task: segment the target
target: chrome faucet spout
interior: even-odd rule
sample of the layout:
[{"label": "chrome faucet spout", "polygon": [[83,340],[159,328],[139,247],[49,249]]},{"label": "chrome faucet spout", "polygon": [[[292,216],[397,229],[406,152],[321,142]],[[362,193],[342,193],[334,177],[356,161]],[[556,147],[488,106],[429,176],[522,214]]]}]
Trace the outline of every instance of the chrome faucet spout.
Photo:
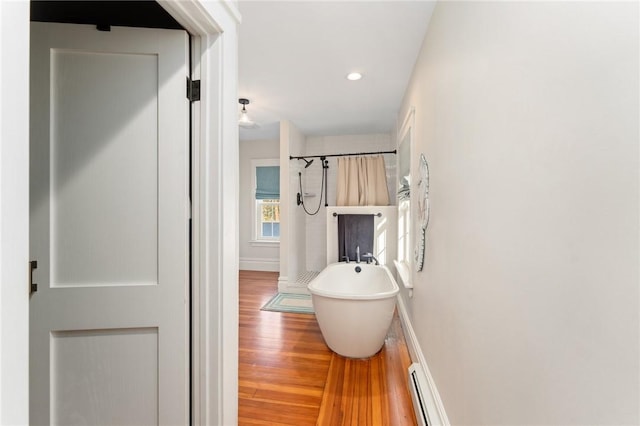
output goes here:
[{"label": "chrome faucet spout", "polygon": [[359,244],[356,248],[356,263],[360,263],[360,251]]}]

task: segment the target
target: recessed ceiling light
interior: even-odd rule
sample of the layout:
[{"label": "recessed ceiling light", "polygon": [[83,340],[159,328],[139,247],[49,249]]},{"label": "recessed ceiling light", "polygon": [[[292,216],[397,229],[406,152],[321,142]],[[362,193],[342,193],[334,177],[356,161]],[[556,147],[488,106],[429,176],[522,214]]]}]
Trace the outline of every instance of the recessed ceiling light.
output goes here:
[{"label": "recessed ceiling light", "polygon": [[355,81],[359,80],[362,78],[362,74],[358,72],[351,72],[353,73],[349,73],[346,77],[348,80]]}]

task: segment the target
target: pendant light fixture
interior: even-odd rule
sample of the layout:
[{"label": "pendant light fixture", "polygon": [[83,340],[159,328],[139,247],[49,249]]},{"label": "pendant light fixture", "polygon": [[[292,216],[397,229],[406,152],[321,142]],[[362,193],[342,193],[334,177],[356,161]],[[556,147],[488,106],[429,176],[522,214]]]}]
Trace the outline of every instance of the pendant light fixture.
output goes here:
[{"label": "pendant light fixture", "polygon": [[258,127],[256,123],[249,117],[247,112],[246,107],[250,102],[247,98],[239,98],[239,102],[242,106],[242,110],[241,110],[238,122],[240,127],[248,129],[252,129]]}]

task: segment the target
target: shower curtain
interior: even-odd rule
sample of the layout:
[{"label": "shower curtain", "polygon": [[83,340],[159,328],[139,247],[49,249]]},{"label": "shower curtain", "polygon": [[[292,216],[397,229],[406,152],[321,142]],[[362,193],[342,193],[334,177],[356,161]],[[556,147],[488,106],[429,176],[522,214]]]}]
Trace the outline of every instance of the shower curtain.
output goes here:
[{"label": "shower curtain", "polygon": [[364,157],[361,156],[357,157],[338,157],[337,198],[336,206],[385,206],[389,205],[389,197],[384,158],[381,156],[374,156]]}]

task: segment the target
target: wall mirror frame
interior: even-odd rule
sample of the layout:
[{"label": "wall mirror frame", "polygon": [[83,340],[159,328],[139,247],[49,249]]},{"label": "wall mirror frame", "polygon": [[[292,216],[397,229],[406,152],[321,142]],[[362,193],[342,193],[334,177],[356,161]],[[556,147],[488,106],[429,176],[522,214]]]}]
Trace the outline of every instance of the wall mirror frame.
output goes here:
[{"label": "wall mirror frame", "polygon": [[411,107],[408,111],[398,133],[397,146],[397,190],[396,194],[398,213],[397,219],[398,227],[398,236],[397,257],[394,263],[401,282],[405,288],[413,288],[411,278],[414,259],[412,221],[412,196],[411,192],[412,180],[411,165],[414,152],[415,116],[415,108]]},{"label": "wall mirror frame", "polygon": [[419,178],[416,186],[417,192],[415,195],[415,201],[417,205],[417,209],[415,252],[415,267],[417,272],[423,271],[426,247],[426,230],[428,226],[430,210],[429,201],[429,168],[428,163],[424,154],[420,154],[418,170]]}]

